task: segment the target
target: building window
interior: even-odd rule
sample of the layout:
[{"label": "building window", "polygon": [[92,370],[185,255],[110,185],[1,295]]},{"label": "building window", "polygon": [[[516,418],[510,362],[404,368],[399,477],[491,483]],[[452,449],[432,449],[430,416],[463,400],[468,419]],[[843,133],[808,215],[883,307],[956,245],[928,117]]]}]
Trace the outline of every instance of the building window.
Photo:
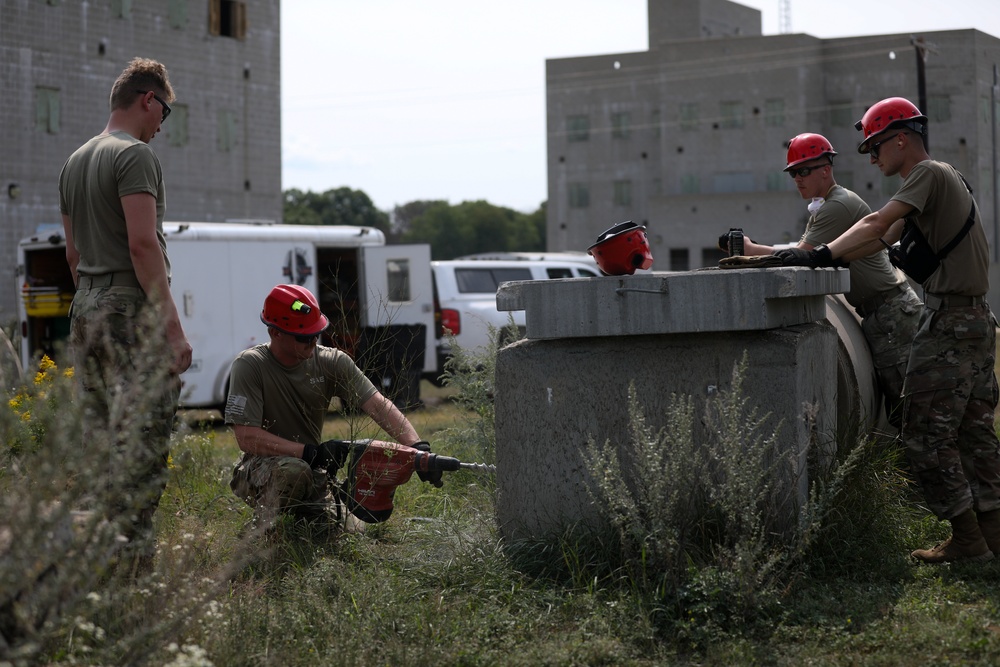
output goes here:
[{"label": "building window", "polygon": [[209,0],[209,31],[211,35],[231,37],[241,40],[245,39],[247,26],[246,9],[246,3],[238,0]]},{"label": "building window", "polygon": [[946,95],[930,95],[927,100],[927,108],[926,113],[931,123],[940,122],[949,122],[951,119],[950,96]]},{"label": "building window", "polygon": [[113,16],[120,18],[126,19],[130,18],[132,9],[132,0],[112,0],[111,7]]},{"label": "building window", "polygon": [[669,270],[676,271],[686,271],[690,270],[689,250],[685,248],[669,249]]},{"label": "building window", "polygon": [[785,123],[785,107],[784,100],[780,98],[773,98],[771,99],[766,99],[764,104],[765,112],[764,121],[766,127],[782,127]]},{"label": "building window", "polygon": [[743,106],[742,102],[734,101],[722,101],[719,106],[721,121],[720,126],[725,129],[733,129],[742,128],[744,124],[743,113]]},{"label": "building window", "polygon": [[654,109],[651,113],[651,125],[653,138],[658,139],[661,137],[661,115],[659,109]]},{"label": "building window", "polygon": [[223,152],[230,152],[235,145],[236,141],[236,119],[235,114],[231,111],[223,110],[218,112],[218,149]]},{"label": "building window", "polygon": [[700,181],[697,174],[685,174],[681,176],[681,194],[696,194],[700,192]]},{"label": "building window", "polygon": [[56,6],[60,4],[62,0],[47,0],[47,4],[51,6]]},{"label": "building window", "polygon": [[589,207],[589,189],[587,184],[576,182],[568,184],[568,203],[570,208],[585,208]]},{"label": "building window", "polygon": [[853,106],[851,102],[844,102],[840,103],[832,103],[829,108],[829,118],[831,126],[836,127],[849,127],[853,128],[857,119],[853,111]]},{"label": "building window", "polygon": [[881,180],[881,195],[888,196],[894,195],[898,191],[901,184],[901,178],[897,175],[889,177],[883,177]]},{"label": "building window", "polygon": [[36,87],[36,128],[49,134],[55,134],[59,132],[60,126],[60,93],[59,89],[43,87]]},{"label": "building window", "polygon": [[168,9],[168,20],[171,27],[177,29],[182,29],[186,26],[188,18],[187,15],[188,5],[188,0],[169,0]]},{"label": "building window", "polygon": [[751,192],[754,190],[754,183],[753,174],[749,172],[729,172],[725,173],[718,173],[713,175],[713,193],[724,193]]},{"label": "building window", "polygon": [[188,142],[188,128],[189,110],[187,105],[175,104],[172,107],[172,112],[166,125],[168,145],[175,146],[185,146]]},{"label": "building window", "polygon": [[583,142],[589,140],[589,117],[586,115],[569,115],[566,120],[567,126],[567,137],[569,142]]},{"label": "building window", "polygon": [[767,191],[784,191],[788,186],[788,184],[791,180],[785,172],[781,171],[776,172],[772,171],[767,173]]},{"label": "building window", "polygon": [[632,185],[630,180],[619,180],[613,182],[613,202],[615,206],[631,206],[632,202]]},{"label": "building window", "polygon": [[697,102],[691,103],[681,103],[679,109],[680,129],[688,131],[698,129],[699,119],[699,106]]},{"label": "building window", "polygon": [[630,112],[617,112],[611,114],[612,136],[615,139],[628,139],[630,132]]}]

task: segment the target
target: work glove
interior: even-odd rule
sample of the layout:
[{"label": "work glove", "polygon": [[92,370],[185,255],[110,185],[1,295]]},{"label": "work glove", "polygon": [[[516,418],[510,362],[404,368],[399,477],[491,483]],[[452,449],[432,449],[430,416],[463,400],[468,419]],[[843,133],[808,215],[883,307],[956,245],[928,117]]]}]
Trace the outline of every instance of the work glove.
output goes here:
[{"label": "work glove", "polygon": [[325,469],[330,476],[334,476],[344,464],[350,451],[350,442],[332,439],[316,445],[305,445],[302,457],[313,469]]},{"label": "work glove", "polygon": [[848,265],[838,260],[834,259],[829,249],[824,243],[809,250],[798,248],[789,248],[776,251],[773,254],[780,258],[783,266],[802,266],[815,268],[822,267],[840,267]]},{"label": "work glove", "polygon": [[[426,471],[426,472],[417,470],[418,477],[421,481],[430,483],[438,488],[443,487],[442,470]],[[429,443],[425,441],[419,441],[410,446],[421,451],[429,453],[431,450]]]}]

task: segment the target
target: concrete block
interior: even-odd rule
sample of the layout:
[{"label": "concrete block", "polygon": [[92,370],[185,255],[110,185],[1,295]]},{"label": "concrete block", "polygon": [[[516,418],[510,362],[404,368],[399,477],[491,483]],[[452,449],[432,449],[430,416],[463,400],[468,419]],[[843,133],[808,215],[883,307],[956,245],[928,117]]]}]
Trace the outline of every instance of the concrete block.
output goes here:
[{"label": "concrete block", "polygon": [[[829,322],[821,321],[781,329],[619,337],[568,338],[553,340],[523,340],[499,350],[496,368],[496,412],[498,515],[502,532],[507,539],[553,538],[575,523],[600,528],[601,519],[587,492],[593,462],[585,460],[586,441],[624,443],[629,435],[627,408],[629,383],[634,383],[650,426],[662,427],[672,393],[695,396],[697,418],[704,414],[705,398],[715,391],[729,387],[734,366],[747,352],[749,365],[743,389],[755,401],[761,414],[769,412],[768,428],[778,428],[782,450],[791,453],[798,465],[794,488],[788,489],[793,501],[787,509],[787,521],[793,521],[796,503],[805,499],[808,490],[807,455],[809,446],[824,446],[833,440],[837,418],[837,331]],[[621,279],[608,277],[607,299],[622,298],[612,292]],[[656,275],[648,282],[624,281],[629,285],[658,284]],[[593,285],[590,280],[571,281]]]},{"label": "concrete block", "polygon": [[849,291],[849,272],[845,269],[810,269],[799,266],[764,269],[720,269],[671,273],[656,273],[596,278],[509,282],[502,285],[497,294],[497,308],[502,311],[525,310],[526,337],[534,339],[685,333],[713,331],[747,331],[786,327],[824,319],[826,310],[824,295]]}]

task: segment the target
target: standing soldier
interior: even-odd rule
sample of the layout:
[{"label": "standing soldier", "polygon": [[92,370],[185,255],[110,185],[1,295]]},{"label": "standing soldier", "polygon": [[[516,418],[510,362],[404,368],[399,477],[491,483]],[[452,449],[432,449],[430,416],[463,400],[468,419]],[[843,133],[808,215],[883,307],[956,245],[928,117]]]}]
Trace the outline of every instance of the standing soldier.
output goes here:
[{"label": "standing soldier", "polygon": [[789,249],[776,252],[785,265],[833,266],[865,257],[902,238],[900,248],[893,253],[894,262],[924,287],[924,308],[907,364],[902,436],[912,470],[930,508],[938,518],[951,522],[952,535],[937,547],[912,551],[913,558],[928,563],[989,560],[1000,551],[1000,445],[993,425],[998,391],[994,370],[996,321],[987,303],[989,251],[977,204],[964,177],[950,165],[931,159],[924,144],[928,119],[906,98],[887,98],[870,107],[856,127],[865,135],[858,149],[887,176],[899,175],[904,179],[899,190],[883,208],[865,217],[832,242],[812,249]]},{"label": "standing soldier", "polygon": [[[174,95],[165,66],[151,59],[134,58],[117,78],[110,93],[110,116],[105,130],[70,155],[59,176],[60,206],[66,242],[66,254],[77,288],[71,311],[71,342],[77,374],[86,392],[90,445],[98,438],[116,439],[108,460],[107,498],[109,517],[120,524],[136,567],[149,568],[155,549],[151,520],[165,486],[169,440],[179,398],[179,375],[191,365],[192,353],[169,289],[169,263],[162,226],[165,207],[164,188],[160,163],[148,145],[168,116]],[[143,442],[127,442],[139,432]]]}]

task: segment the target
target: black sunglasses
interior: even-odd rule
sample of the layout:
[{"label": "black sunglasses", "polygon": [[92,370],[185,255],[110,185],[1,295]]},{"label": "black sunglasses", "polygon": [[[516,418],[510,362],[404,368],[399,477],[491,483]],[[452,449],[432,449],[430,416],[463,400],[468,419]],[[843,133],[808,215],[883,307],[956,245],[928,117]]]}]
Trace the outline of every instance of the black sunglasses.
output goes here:
[{"label": "black sunglasses", "polygon": [[873,158],[878,159],[879,147],[883,144],[887,142],[891,141],[897,137],[900,132],[896,132],[878,142],[874,142],[870,144],[869,149],[869,153]]},{"label": "black sunglasses", "polygon": [[308,335],[293,335],[293,337],[298,343],[303,344],[310,344],[316,341],[321,337],[321,332],[316,334]]},{"label": "black sunglasses", "polygon": [[796,176],[801,177],[807,177],[814,171],[830,165],[831,163],[824,163],[826,164],[809,167],[793,168],[787,171],[793,180]]},{"label": "black sunglasses", "polygon": [[[154,99],[160,103],[162,107],[162,111],[161,124],[165,121],[170,114],[172,110],[170,106],[161,98],[157,94],[153,93]],[[136,92],[140,94],[145,94],[151,91],[136,90]]]}]

